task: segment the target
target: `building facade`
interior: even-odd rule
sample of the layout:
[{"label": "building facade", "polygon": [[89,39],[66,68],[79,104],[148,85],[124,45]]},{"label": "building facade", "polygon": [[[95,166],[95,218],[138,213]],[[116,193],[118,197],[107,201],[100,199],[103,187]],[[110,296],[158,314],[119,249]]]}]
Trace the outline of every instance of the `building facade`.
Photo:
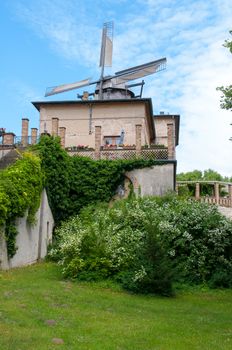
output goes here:
[{"label": "building facade", "polygon": [[60,136],[63,147],[72,152],[91,151],[97,153],[102,151],[133,150],[140,154],[152,149],[163,150],[158,157],[154,154],[154,158],[175,160],[175,149],[179,141],[179,115],[153,115],[152,100],[149,98],[133,98],[129,99],[88,100],[82,101],[64,101],[32,102],[40,113],[40,134],[46,133]]}]

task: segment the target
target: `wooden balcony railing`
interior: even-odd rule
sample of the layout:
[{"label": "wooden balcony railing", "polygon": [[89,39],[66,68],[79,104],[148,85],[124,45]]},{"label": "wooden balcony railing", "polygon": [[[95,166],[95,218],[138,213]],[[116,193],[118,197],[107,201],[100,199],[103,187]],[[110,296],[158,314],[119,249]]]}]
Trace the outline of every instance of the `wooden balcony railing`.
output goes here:
[{"label": "wooden balcony railing", "polygon": [[135,159],[135,158],[152,159],[163,160],[168,159],[168,149],[164,147],[159,147],[161,148],[156,147],[158,148],[143,149],[138,152],[135,148],[127,149],[116,149],[111,148],[105,149],[101,149],[96,156],[96,152],[93,150],[86,150],[82,149],[78,150],[74,150],[70,148],[67,148],[68,153],[73,156],[73,155],[78,156],[83,156],[88,157],[92,159],[106,159],[110,160],[123,159]]}]

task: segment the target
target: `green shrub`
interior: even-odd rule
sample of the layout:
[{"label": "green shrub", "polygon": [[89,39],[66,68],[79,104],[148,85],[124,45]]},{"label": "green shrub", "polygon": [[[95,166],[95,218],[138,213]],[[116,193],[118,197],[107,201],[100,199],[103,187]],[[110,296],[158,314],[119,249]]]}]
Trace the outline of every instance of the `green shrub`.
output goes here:
[{"label": "green shrub", "polygon": [[223,271],[223,268],[217,269],[216,270],[212,275],[212,276],[209,281],[209,286],[212,288],[231,288],[232,286],[232,271],[231,266],[230,268],[226,270],[225,268]]},{"label": "green shrub", "polygon": [[171,274],[167,255],[161,245],[161,241],[154,232],[147,230],[148,226],[146,222],[146,214],[139,210],[139,202],[133,199],[129,201],[121,201],[117,203],[111,208],[104,206],[100,206],[94,210],[93,207],[84,209],[79,216],[73,218],[62,224],[60,228],[56,230],[58,242],[57,246],[52,249],[50,253],[51,257],[55,257],[59,256],[59,262],[62,266],[62,270],[65,277],[75,278],[89,280],[107,278],[114,278],[124,286],[124,288],[135,292],[150,293],[157,293],[165,295],[171,295],[172,291]]},{"label": "green shrub", "polygon": [[102,205],[86,208],[79,215],[63,223],[57,231],[58,242],[51,252],[51,257],[56,257],[61,265],[64,276],[73,278],[86,279],[113,278],[119,282],[127,289],[135,292],[152,293],[158,293],[164,295],[172,295],[172,281],[188,283],[207,283],[210,287],[217,286],[227,287],[231,286],[232,257],[232,223],[219,213],[216,207],[186,199],[179,199],[175,196],[170,195],[160,198],[151,197],[123,200],[114,203],[112,208]]},{"label": "green shrub", "polygon": [[167,245],[167,249],[169,249],[169,254],[176,268],[179,279],[193,283],[205,283],[210,281],[213,275],[215,270],[222,271],[231,271],[232,263],[232,222],[219,213],[216,207],[201,203],[189,200],[181,201],[175,199],[166,205],[163,217],[159,224],[159,231]]}]

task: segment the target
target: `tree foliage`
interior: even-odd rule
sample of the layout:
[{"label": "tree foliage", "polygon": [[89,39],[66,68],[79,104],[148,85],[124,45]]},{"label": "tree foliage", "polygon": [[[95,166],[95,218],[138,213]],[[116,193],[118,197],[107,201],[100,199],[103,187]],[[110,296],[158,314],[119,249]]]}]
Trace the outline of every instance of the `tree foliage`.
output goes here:
[{"label": "tree foliage", "polygon": [[199,180],[212,181],[223,181],[228,182],[232,180],[232,178],[222,176],[221,174],[216,171],[212,169],[208,169],[203,171],[197,170],[192,170],[194,171],[184,173],[184,172],[177,174],[177,181],[195,181]]},{"label": "tree foliage", "polygon": [[[232,110],[232,85],[230,85],[226,87],[222,86],[217,88],[217,90],[221,91],[223,95],[221,97],[221,108],[228,110]],[[225,42],[223,46],[229,49],[229,50],[232,54],[232,40],[225,40]],[[232,31],[231,29],[229,33],[232,35]]]}]

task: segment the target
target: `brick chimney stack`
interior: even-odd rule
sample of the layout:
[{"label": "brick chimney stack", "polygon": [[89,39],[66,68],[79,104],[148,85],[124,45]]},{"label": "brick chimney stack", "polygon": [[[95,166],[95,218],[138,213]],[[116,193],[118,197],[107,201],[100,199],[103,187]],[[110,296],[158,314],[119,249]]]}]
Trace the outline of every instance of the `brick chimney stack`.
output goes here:
[{"label": "brick chimney stack", "polygon": [[3,145],[12,146],[14,145],[14,140],[15,134],[11,132],[7,133],[4,133],[2,137],[3,137]]},{"label": "brick chimney stack", "polygon": [[25,147],[28,145],[28,135],[29,119],[27,118],[22,118],[22,130],[21,134],[22,138],[22,146]]},{"label": "brick chimney stack", "polygon": [[141,155],[141,143],[142,129],[142,125],[136,125],[136,155],[139,156]]},{"label": "brick chimney stack", "polygon": [[59,131],[60,141],[62,148],[65,148],[65,142],[66,132],[66,128],[64,127],[59,127]]},{"label": "brick chimney stack", "polygon": [[31,128],[31,144],[36,144],[37,140],[38,129],[36,128]]},{"label": "brick chimney stack", "polygon": [[174,125],[173,123],[169,123],[168,125],[167,123],[167,128],[168,144],[168,159],[175,159],[175,132]]},{"label": "brick chimney stack", "polygon": [[95,159],[100,159],[100,155],[101,143],[101,126],[95,126]]},{"label": "brick chimney stack", "polygon": [[58,136],[59,124],[59,118],[52,118],[52,135],[54,136]]}]

